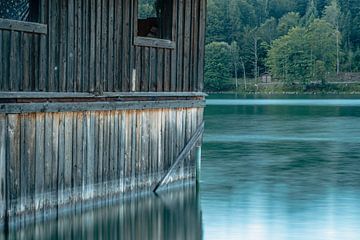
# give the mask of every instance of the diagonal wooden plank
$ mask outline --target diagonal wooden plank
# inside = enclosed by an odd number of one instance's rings
[[[158,189],[164,182],[167,177],[169,177],[176,168],[180,162],[184,160],[190,153],[192,149],[196,146],[196,144],[200,139],[204,131],[204,122],[202,122],[193,135],[189,141],[180,153],[176,159],[174,163],[164,175],[161,179],[155,186],[153,189],[153,192],[156,192]]]

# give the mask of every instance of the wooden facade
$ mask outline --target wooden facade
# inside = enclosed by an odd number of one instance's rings
[[[101,199],[124,194],[156,190],[160,186],[174,182],[193,181],[196,175],[195,146],[200,146],[203,129],[203,110],[204,106],[203,81],[205,23],[206,0],[173,0],[173,10],[167,14],[172,17],[172,39],[168,40],[137,36],[137,0],[37,0],[36,22],[27,22],[10,19],[0,19],[0,226],[24,222],[28,218],[35,218],[58,213],[63,207],[96,199]]]
[[[204,32],[205,28],[205,0],[174,0],[173,25],[173,44],[164,45],[136,38],[136,0],[90,0],[86,1],[66,0],[40,0],[39,23],[20,23],[10,20],[0,20],[0,91],[91,92],[99,93],[108,92],[201,92],[203,87]]]

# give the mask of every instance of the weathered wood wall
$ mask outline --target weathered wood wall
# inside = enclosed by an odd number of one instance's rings
[[[206,0],[174,0],[173,44],[150,46],[135,40],[136,0],[39,0],[39,10],[38,23],[31,23],[0,19],[0,227],[6,220],[25,222],[28,217],[42,217],[57,213],[62,206],[97,198],[104,198],[125,192],[136,192],[150,190],[159,182],[196,131],[203,119],[201,102],[205,96],[195,93],[203,90],[203,78]],[[195,173],[194,152],[165,181],[176,181],[193,178]]]
[[[50,113],[4,114],[0,114],[0,181],[1,185],[0,200],[0,221],[4,219],[5,211],[8,211],[10,220],[22,219],[22,223],[29,217],[41,217],[54,213],[63,206],[97,198],[105,198],[127,192],[137,193],[144,191],[151,191],[153,186],[162,178],[203,120],[203,108],[177,108],[170,109],[125,110],[121,111],[97,111]],[[176,173],[169,180],[176,181],[195,178],[195,167],[194,150],[191,155],[182,162]]]
[[[104,92],[155,91],[159,92],[180,91],[202,91],[204,48],[206,0],[174,0],[175,4],[174,13],[175,49],[134,45],[134,27],[135,0],[92,0],[86,1],[64,0],[40,0],[40,11],[39,22],[47,25],[47,34],[31,33],[26,33],[18,29],[12,30],[0,27],[0,91],[39,91],[62,92]]]

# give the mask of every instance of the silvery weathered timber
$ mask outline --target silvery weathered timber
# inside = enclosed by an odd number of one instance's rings
[[[0,228],[57,215],[66,208],[81,208],[99,200],[154,191],[179,183],[186,185],[195,181],[197,173],[195,148],[200,145],[203,132],[203,109],[205,105],[203,89],[203,77],[206,0],[184,0],[154,1],[152,14],[142,12],[144,0],[93,0],[85,1],[63,0],[31,0],[22,2],[20,17],[15,14],[20,5],[15,2],[3,5],[0,14]]]

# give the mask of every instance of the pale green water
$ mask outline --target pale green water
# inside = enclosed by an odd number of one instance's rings
[[[259,96],[238,97],[231,95],[211,95],[205,112],[206,126],[203,150],[201,192],[197,193],[193,188],[176,190],[116,203],[96,209],[69,215],[49,222],[32,225],[20,230],[10,232],[9,239],[131,239],[180,240],[184,239],[229,240],[233,239],[246,240],[283,240],[287,239],[302,240],[351,240],[360,239],[360,100],[355,96],[274,96],[270,99]]]
[[[228,100],[229,96],[210,96],[209,105],[206,111],[206,131],[204,145],[202,199],[204,239],[307,239],[360,239],[360,101],[355,99],[340,100],[330,96],[320,97],[303,96],[281,97],[276,96],[270,100],[263,100],[261,96]]]

